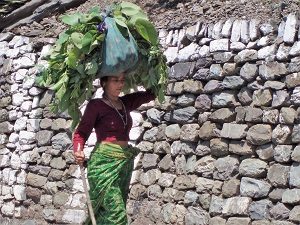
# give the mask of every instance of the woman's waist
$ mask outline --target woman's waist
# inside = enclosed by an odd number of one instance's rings
[[[96,152],[102,155],[109,157],[117,158],[121,159],[128,158],[126,159],[131,158],[138,154],[139,152],[139,150],[137,148],[130,145],[129,146],[127,141],[119,141],[111,142],[103,141],[100,143],[98,142],[95,147],[94,151],[96,154]]]
[[[129,147],[128,146],[128,141],[120,140],[103,140],[98,143],[100,144],[114,144],[119,146],[123,148]]]

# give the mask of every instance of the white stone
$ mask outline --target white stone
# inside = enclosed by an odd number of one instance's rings
[[[33,45],[30,43],[26,45],[20,47],[20,53],[22,54],[29,53],[33,51]]]
[[[9,43],[9,47],[14,48],[20,47],[21,46],[25,44],[29,44],[29,37],[21,36],[14,36],[12,40]]]
[[[221,21],[217,22],[215,25],[214,23],[212,34],[212,38],[215,39],[219,39],[221,38],[221,34],[223,25],[223,21]]]
[[[231,42],[236,42],[240,41],[241,33],[241,20],[238,19],[233,22],[233,23],[231,35]]]
[[[74,181],[72,189],[75,191],[77,191],[84,192],[83,183],[81,179],[74,179]]]
[[[196,59],[198,57],[199,53],[199,45],[195,43],[191,43],[191,44],[187,46],[180,50],[179,49],[178,55],[177,57],[179,62],[189,61],[187,60],[191,59]]]
[[[0,168],[4,168],[10,166],[10,157],[7,155],[3,155],[1,156],[0,157]]]
[[[12,187],[5,185],[3,185],[2,188],[2,195],[8,195],[12,194]]]
[[[1,209],[1,212],[6,216],[13,216],[15,206],[13,202],[8,202],[4,203]]]
[[[40,122],[40,119],[28,119],[27,122],[27,131],[34,132],[36,132],[40,130],[40,124],[39,126]]]
[[[18,170],[11,170],[9,176],[9,180],[8,184],[11,185],[15,184],[16,182],[16,181]]]
[[[281,44],[278,49],[276,56],[277,59],[280,60],[288,60],[289,53],[291,48],[290,46],[286,46],[283,44]]]
[[[29,89],[29,94],[33,96],[36,96],[42,93],[44,91],[40,88],[36,87],[33,87]]]
[[[94,132],[92,132],[87,141],[87,145],[90,146],[94,146],[97,141],[96,133]]]
[[[26,151],[28,152],[25,152],[20,155],[21,163],[27,163],[30,159],[30,157],[32,153],[30,151]]]
[[[289,43],[291,43],[290,44],[294,42],[296,37],[298,19],[296,15],[294,14],[289,14],[287,17],[286,23],[285,26],[283,38],[284,42]]]
[[[236,51],[240,51],[245,49],[246,48],[245,44],[244,44],[241,42],[232,42],[230,45],[230,50]]]
[[[33,76],[28,77],[28,76],[24,78],[23,83],[23,89],[28,89],[32,88],[35,82],[35,77]]]
[[[129,135],[129,139],[132,141],[137,141],[141,136],[144,131],[144,128],[142,127],[133,127],[130,131]]]
[[[1,43],[0,41],[0,56],[6,56],[6,52],[7,52],[9,48],[8,49],[8,45],[6,41],[2,41]]]
[[[228,51],[229,51],[229,39],[217,39],[219,40],[214,40],[210,42],[210,52]]]
[[[7,49],[6,54],[7,57],[12,59],[17,58],[20,52],[20,49],[18,48],[14,49]]]
[[[71,206],[71,207],[75,208],[79,207],[80,208],[85,208],[86,206],[86,196],[83,194],[75,194],[72,199]]]
[[[206,45],[204,45],[200,48],[199,52],[199,56],[202,57],[208,57],[210,54],[210,47]]]
[[[38,108],[40,99],[39,96],[34,96],[32,104],[32,109],[34,109]]]
[[[132,127],[136,127],[141,125],[143,122],[144,121],[143,118],[142,114],[138,111],[133,111],[131,112],[130,113],[131,118],[132,116],[133,123]]]
[[[267,46],[270,42],[271,40],[269,36],[265,36],[261,38],[260,38],[257,43],[257,46],[262,47]]]
[[[13,94],[12,97],[12,104],[15,106],[20,106],[24,100],[23,94],[21,93],[15,93],[17,94]]]
[[[171,45],[174,46],[178,46],[179,31],[177,30],[175,30],[173,34],[172,42]]]
[[[53,200],[52,199],[52,195],[41,195],[40,204],[43,205],[48,205],[52,204]]]
[[[14,169],[19,169],[21,166],[21,162],[20,158],[18,154],[13,153],[11,156],[11,168]]]
[[[2,41],[1,43],[0,41],[0,51],[4,51],[3,52],[5,51],[6,53],[7,49],[9,49],[8,43],[6,41]]]
[[[33,132],[24,131],[20,131],[19,136],[20,141],[19,139],[20,144],[31,144],[31,143],[35,142],[35,135],[37,135]]]
[[[257,47],[257,41],[252,41],[254,42],[251,41],[247,44],[246,49],[253,49]]]
[[[184,29],[180,29],[178,37],[178,42],[177,47],[180,47],[183,39],[184,39],[186,32],[186,30]]]
[[[19,90],[19,84],[15,83],[13,84],[12,84],[10,88],[10,92],[14,94],[18,92]]]
[[[79,224],[83,223],[86,219],[87,216],[84,210],[81,210],[69,209],[65,211],[64,212],[62,219],[63,224],[64,223]]]
[[[226,38],[230,37],[232,27],[234,20],[233,18],[228,18],[230,19],[226,20],[226,22],[225,22],[223,27],[221,33],[223,37],[228,37]]]
[[[18,117],[18,112],[16,110],[13,110],[9,111],[9,121],[13,121],[17,119]]]
[[[14,213],[14,217],[17,218],[19,218],[19,220],[22,216],[22,212],[23,212],[25,207],[23,206],[19,206],[15,207]]]
[[[17,176],[17,183],[20,184],[25,184],[26,182],[27,172],[26,174],[25,170],[20,170],[22,171],[18,173]]]
[[[18,142],[19,138],[19,135],[16,133],[11,133],[9,137],[9,141],[10,143],[14,143],[14,144]]]
[[[36,144],[35,143],[31,144],[22,144],[16,143],[16,149],[18,150],[25,151],[32,150],[35,146],[36,148]]]
[[[300,87],[295,87],[291,96],[291,101],[295,104],[299,105],[300,103]]]
[[[14,127],[14,130],[17,131],[25,130],[26,126],[26,125],[28,118],[24,116],[25,117],[22,117],[16,120]]]
[[[300,55],[300,41],[298,41],[294,43],[290,50],[289,54],[292,56],[296,56]]]
[[[249,32],[251,41],[254,41],[259,38],[259,25],[260,21],[256,19],[251,19],[250,21],[249,28]]]
[[[250,41],[249,28],[249,21],[245,20],[242,20],[241,23],[241,42],[242,42],[246,44]]]
[[[25,186],[19,185],[15,185],[13,188],[13,192],[16,199],[16,200],[21,201],[26,200],[26,195],[25,190],[26,190]]]
[[[24,55],[24,56],[17,59],[13,61],[13,68],[17,70],[23,68],[29,68],[34,66],[36,61],[36,55],[33,53],[28,53]]]
[[[271,56],[274,56],[276,52],[276,45],[270,45],[272,46],[267,46],[262,48],[258,50],[258,59],[264,59]]]
[[[177,59],[178,52],[178,48],[176,47],[169,47],[164,53],[165,57],[166,55],[167,63],[173,63],[178,62]]]
[[[3,134],[0,134],[0,145],[6,144],[7,142],[7,135]]]
[[[285,23],[286,25],[285,21],[281,21],[278,27],[278,38],[283,38],[284,35]]]
[[[171,44],[173,36],[173,32],[175,31],[171,30],[170,30],[166,38],[166,44],[167,46]]]
[[[22,112],[23,111],[26,112],[31,111],[32,107],[32,101],[26,101],[22,103],[20,108]]]
[[[52,46],[48,44],[48,45],[43,46],[42,50],[40,54],[40,59],[45,59],[50,53],[50,51]]]
[[[27,69],[19,69],[15,74],[15,80],[16,82],[20,82],[23,81],[24,77],[27,75],[28,71]]]

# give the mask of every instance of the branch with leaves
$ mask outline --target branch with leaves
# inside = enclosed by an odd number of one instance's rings
[[[70,26],[66,31],[60,34],[58,39],[53,47],[47,60],[48,64],[47,68],[43,68],[36,81],[39,86],[46,87],[55,92],[55,97],[51,105],[51,109],[55,112],[59,111],[63,112],[67,110],[68,114],[72,117],[72,130],[76,127],[80,119],[81,115],[79,107],[84,101],[90,99],[92,95],[93,85],[93,81],[99,77],[99,72],[101,68],[102,58],[102,47],[105,40],[105,33],[102,26],[106,15],[112,17],[120,28],[124,28],[128,29],[134,38],[138,46],[139,59],[136,68],[132,71],[126,74],[126,82],[124,90],[125,93],[140,86],[150,89],[154,92],[160,102],[164,101],[164,94],[167,82],[167,69],[166,60],[160,48],[157,31],[146,15],[139,6],[128,2],[122,2],[112,6],[110,12],[103,16],[97,6],[85,14],[81,13],[77,13],[70,15],[63,15],[61,18],[62,22]]]

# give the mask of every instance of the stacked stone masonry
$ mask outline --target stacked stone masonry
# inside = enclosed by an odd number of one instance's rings
[[[160,30],[159,36],[169,65],[169,82],[164,103],[153,102],[140,108],[140,112],[131,113],[135,121],[130,137],[142,150],[137,158],[127,208],[131,225],[150,224],[205,225],[300,225],[300,43],[299,20],[296,14],[290,14],[279,24],[269,24],[254,19],[249,21],[230,19],[213,24],[198,24],[179,30]],[[29,37],[14,35],[10,33],[0,33],[0,217],[0,224],[25,224],[29,225],[58,224],[82,224],[87,216],[86,200],[78,167],[74,162],[72,151],[67,148],[71,145],[70,117],[64,113],[54,114],[49,110],[53,92],[35,86],[34,80],[38,71],[37,65],[46,63],[44,59],[55,39],[48,38],[41,51],[36,51],[36,47]],[[86,145],[87,158],[93,147],[95,137],[93,133]]]

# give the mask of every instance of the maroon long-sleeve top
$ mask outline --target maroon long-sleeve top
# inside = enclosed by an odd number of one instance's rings
[[[100,99],[94,99],[90,100],[87,106],[79,124],[73,135],[73,147],[74,151],[78,151],[78,144],[80,144],[81,150],[91,133],[94,127],[97,138],[97,142],[108,141],[108,142],[117,140],[120,141],[129,141],[129,133],[132,126],[132,119],[130,115],[130,112],[136,109],[143,104],[149,102],[155,98],[154,94],[149,91],[145,91],[143,92],[139,91],[134,93],[128,94],[121,97],[120,98],[124,105],[126,109],[127,124],[125,127],[121,117],[114,108],[110,106]]]

